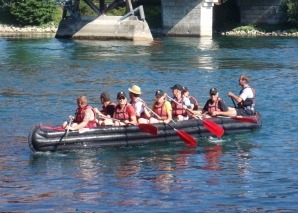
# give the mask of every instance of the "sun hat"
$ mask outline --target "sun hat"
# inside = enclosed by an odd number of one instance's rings
[[[140,95],[141,93],[141,88],[139,87],[140,86],[134,85],[130,88],[127,89],[132,93]]]

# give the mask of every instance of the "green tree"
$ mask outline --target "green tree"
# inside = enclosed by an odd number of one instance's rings
[[[285,11],[289,22],[292,22],[296,24],[297,26],[298,24],[298,0],[283,0],[281,1],[282,3],[282,7],[284,11]]]
[[[33,25],[37,26],[51,22],[54,18],[54,13],[57,9],[57,7],[54,2],[49,2],[41,0],[16,0],[9,5],[9,10],[13,17],[19,22],[24,25]]]

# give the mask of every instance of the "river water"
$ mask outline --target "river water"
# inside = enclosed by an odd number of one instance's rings
[[[298,95],[298,38],[257,37],[169,38],[158,38],[151,43],[124,41],[85,41],[57,40],[51,36],[35,37],[7,37],[0,37],[0,196],[0,211],[61,212],[197,212],[295,212],[298,207]],[[117,91],[126,91],[133,84],[138,84],[143,90],[142,98],[150,104],[154,99],[154,92],[160,88],[170,94],[170,87],[177,83],[187,86],[202,106],[208,98],[208,92],[211,87],[217,87],[221,96],[229,106],[233,104],[226,94],[230,91],[239,93],[238,76],[244,72],[252,78],[250,83],[257,91],[257,108],[263,119],[263,125],[261,129],[252,133],[232,136],[225,136],[221,139],[209,138],[198,138],[199,145],[196,149],[186,147],[183,142],[177,142],[146,146],[110,148],[95,150],[49,153],[32,153],[27,142],[28,133],[35,124],[59,125],[75,112],[77,95],[86,94],[91,105],[99,107],[99,94],[104,91],[109,91],[115,101]]]

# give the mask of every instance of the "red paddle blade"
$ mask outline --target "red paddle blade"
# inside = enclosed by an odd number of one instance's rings
[[[197,142],[192,136],[185,132],[180,130],[176,130],[175,128],[175,130],[178,134],[178,135],[182,141],[184,141],[187,145],[191,147],[195,147],[197,146]]]
[[[253,123],[257,123],[257,120],[253,119],[255,118],[243,117],[231,117],[235,120],[236,120],[244,122]]]
[[[221,137],[224,133],[224,129],[220,126],[214,122],[210,120],[203,120],[203,123],[204,125],[210,132],[218,137]]]
[[[157,134],[158,136],[158,128],[156,126],[148,124],[139,124],[138,126],[141,131],[151,134],[156,136]]]

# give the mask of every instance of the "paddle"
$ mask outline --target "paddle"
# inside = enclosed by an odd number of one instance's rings
[[[168,124],[170,127],[176,131],[180,139],[186,144],[191,147],[195,147],[197,146],[197,142],[192,136],[185,132],[181,130],[178,130],[169,124]]]
[[[68,123],[68,127],[70,127],[73,120],[73,117],[71,116],[69,116],[70,119]],[[67,137],[69,132],[69,128],[67,128],[66,134],[65,137],[65,141]]]
[[[173,127],[169,124],[168,125],[176,131],[180,139],[189,146],[191,147],[195,147],[197,146],[197,142],[192,136],[185,132],[180,130],[178,130]],[[153,110],[146,106],[146,108],[158,118],[161,119],[161,117],[153,111]]]
[[[191,110],[187,109],[186,110],[188,111],[197,118],[199,118],[203,123],[203,124],[208,131],[210,131],[210,132],[218,137],[221,137],[224,133],[224,129],[220,126],[214,122],[210,120],[204,120],[199,116],[195,115]],[[170,100],[174,101],[174,102],[182,107],[183,106],[172,98],[168,96]]]
[[[128,123],[136,126],[138,126],[141,131],[157,136],[155,135],[158,135],[158,128],[156,126],[149,124],[140,124],[136,125],[131,123]],[[120,120],[116,119],[103,116],[99,116],[105,119],[110,119],[115,121],[119,121],[120,123]]]

